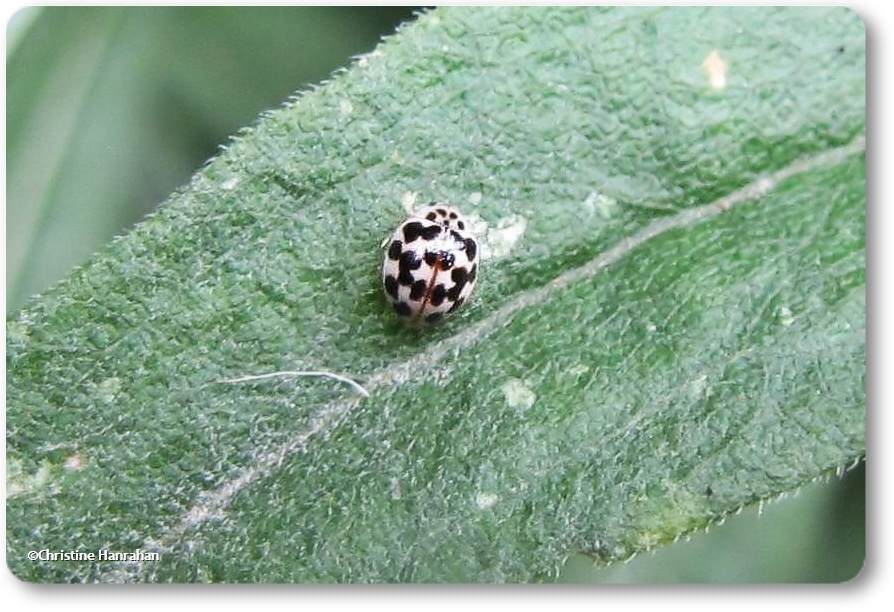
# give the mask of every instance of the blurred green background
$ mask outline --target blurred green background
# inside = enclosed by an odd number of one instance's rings
[[[252,125],[260,112],[281,105],[292,93],[329,77],[334,70],[350,63],[352,56],[372,50],[379,39],[413,16],[412,8],[294,7],[272,8],[27,8],[17,12],[7,26],[7,314],[18,309],[30,295],[41,292],[117,234],[123,233],[187,179],[240,129]],[[805,487],[798,495],[766,506],[761,517],[754,507],[703,534],[609,568],[595,568],[582,554],[571,558],[559,579],[565,582],[834,582],[851,579],[861,568],[865,547],[865,471],[862,464],[843,478]]]

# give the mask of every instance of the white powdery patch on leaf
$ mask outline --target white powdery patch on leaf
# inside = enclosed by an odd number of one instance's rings
[[[689,393],[692,400],[696,401],[705,397],[708,385],[708,379],[707,375],[702,375],[690,382]]]
[[[579,364],[572,367],[567,370],[567,374],[573,377],[577,377],[588,373],[590,369],[589,367],[583,364]]]
[[[584,208],[590,213],[594,213],[598,214],[602,217],[607,219],[613,216],[617,208],[618,204],[617,200],[599,192],[594,190],[588,195],[583,204]]]
[[[500,499],[498,495],[490,492],[478,492],[474,501],[479,509],[484,510],[490,509],[496,505]]]
[[[81,455],[76,453],[66,458],[63,464],[64,469],[71,471],[76,471],[82,469],[84,466],[85,461]]]
[[[106,403],[110,403],[113,402],[122,388],[121,380],[117,377],[109,377],[101,382],[97,387],[97,395],[99,399]]]
[[[474,235],[478,236],[481,244],[481,259],[486,260],[503,258],[509,255],[522,238],[527,228],[527,219],[521,215],[512,215],[500,219],[494,227],[489,227],[486,222],[474,215],[469,215],[469,220]]]
[[[415,212],[418,193],[413,191],[407,191],[402,195],[401,199],[401,203],[405,211],[408,215],[412,215]]]
[[[508,381],[501,386],[501,390],[509,406],[517,409],[526,410],[532,406],[536,400],[537,396],[522,380],[513,378]]]
[[[712,50],[706,57],[702,63],[702,67],[708,77],[709,83],[712,89],[717,90],[721,90],[725,88],[727,84],[727,74],[728,64],[722,58],[716,50]]]
[[[783,305],[779,308],[778,313],[778,317],[779,321],[783,326],[787,327],[791,325],[794,321],[794,317],[792,311],[788,307]]]

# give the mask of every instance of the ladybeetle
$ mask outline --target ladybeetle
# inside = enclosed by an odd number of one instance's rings
[[[477,276],[478,262],[478,244],[470,232],[469,224],[457,210],[445,204],[435,202],[417,211],[400,225],[389,240],[383,267],[383,280],[385,292],[396,313],[411,322],[433,323],[462,306],[473,290]]]

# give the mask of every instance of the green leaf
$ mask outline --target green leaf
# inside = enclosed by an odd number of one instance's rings
[[[856,460],[864,453],[864,62],[862,25],[854,14],[840,9],[718,9],[446,8],[429,12],[327,84],[261,119],[152,216],[8,322],[8,560],[15,574],[37,581],[522,581],[551,579],[568,556],[582,550],[604,563],[628,558]],[[380,244],[412,203],[447,199],[477,220],[487,255],[473,302],[441,326],[421,332],[403,328],[389,310],[379,288]],[[26,551],[39,548],[159,552],[158,562],[31,562]],[[367,399],[336,379],[286,376],[243,383],[218,382],[284,370],[330,371],[363,384]]]

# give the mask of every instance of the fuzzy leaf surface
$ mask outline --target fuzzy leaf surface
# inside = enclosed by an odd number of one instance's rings
[[[864,455],[864,33],[857,16],[841,9],[457,8],[427,13],[327,83],[263,117],[151,216],[46,294],[33,298],[7,325],[8,560],[15,574],[33,581],[550,581],[570,553],[587,550],[601,562],[616,562],[714,522],[742,506],[786,492]],[[473,302],[441,326],[422,332],[405,329],[389,309],[379,286],[382,240],[406,216],[404,205],[446,199],[476,219],[487,254]],[[161,552],[159,562],[31,562],[25,553],[38,548]],[[233,385],[215,381],[282,370],[325,370],[349,376],[370,390],[368,399],[330,378],[296,378]]]

